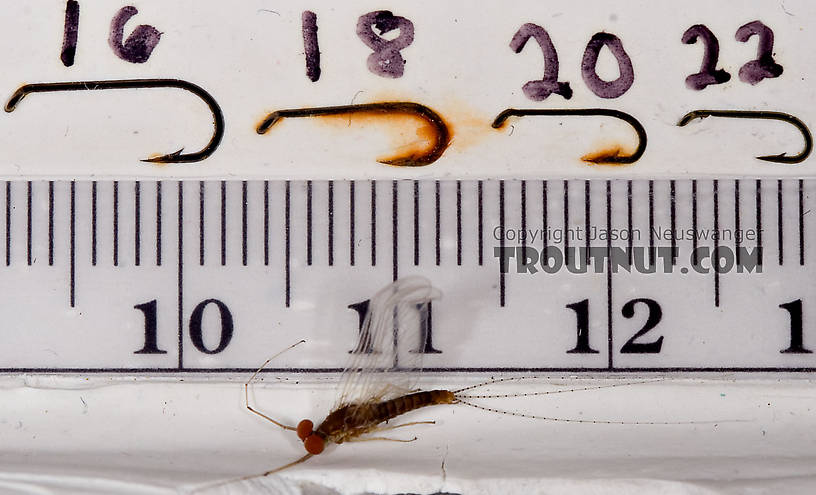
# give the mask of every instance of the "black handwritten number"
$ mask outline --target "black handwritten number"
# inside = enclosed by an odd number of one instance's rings
[[[803,321],[802,300],[798,299],[791,302],[779,305],[780,308],[785,310],[789,313],[791,322],[790,333],[791,335],[789,347],[780,351],[781,353],[792,354],[808,354],[813,352],[803,346]]]
[[[577,326],[577,340],[575,348],[567,351],[567,353],[580,354],[594,354],[600,352],[591,348],[589,342],[589,302],[587,298],[576,303],[566,305],[566,308],[573,310],[576,314]]]
[[[699,91],[710,85],[722,84],[730,80],[731,75],[723,69],[716,69],[719,55],[719,44],[716,37],[709,28],[701,24],[689,27],[682,36],[682,42],[686,44],[695,44],[698,39],[704,44],[704,52],[700,70],[698,73],[689,75],[686,79],[686,85],[691,89]]]
[[[130,18],[138,14],[138,10],[132,6],[126,6],[119,10],[111,22],[109,38],[109,44],[114,53],[121,59],[133,63],[145,63],[159,42],[162,33],[152,26],[148,25],[138,25],[123,43],[124,27]]]
[[[627,341],[620,351],[622,353],[659,353],[662,347],[664,337],[660,336],[655,342],[643,343],[636,342],[637,339],[656,327],[662,318],[662,310],[659,304],[655,300],[644,298],[632,299],[624,305],[622,309],[623,316],[627,318],[632,318],[635,314],[635,306],[638,304],[645,304],[648,309],[648,318],[643,328]]]
[[[526,23],[520,27],[511,40],[510,47],[516,54],[521,52],[529,39],[533,37],[540,47],[544,58],[544,74],[541,80],[527,82],[522,89],[527,98],[534,101],[541,101],[553,94],[557,94],[569,100],[573,93],[568,82],[558,82],[559,64],[557,52],[547,31],[541,26],[531,23]]]
[[[157,339],[157,302],[155,299],[148,302],[136,305],[135,304],[134,308],[144,313],[145,329],[144,345],[142,349],[134,352],[136,354],[165,354],[168,352],[158,348]]]
[[[735,37],[738,42],[747,42],[752,36],[757,35],[759,39],[756,59],[748,62],[741,67],[739,71],[739,76],[742,81],[750,84],[755,85],[767,78],[775,78],[780,76],[783,72],[783,67],[775,62],[773,56],[774,34],[772,30],[761,22],[757,20],[746,24],[740,27],[737,31]]]
[[[302,32],[306,65],[306,73],[308,78],[313,82],[318,81],[321,75],[320,56],[318,37],[317,15],[313,12],[307,10],[302,13]]]
[[[414,39],[414,25],[409,19],[394,15],[389,11],[374,11],[360,17],[357,26],[357,35],[366,45],[374,51],[367,59],[368,68],[373,73],[382,77],[391,78],[401,78],[404,72],[405,60],[400,51],[410,45]],[[399,29],[399,34],[394,40],[387,40],[381,36],[385,34]],[[378,30],[379,34],[375,33],[374,28]]]
[[[194,346],[200,351],[207,354],[217,354],[224,350],[229,344],[233,335],[234,326],[233,323],[233,318],[227,306],[222,302],[216,299],[207,299],[196,306],[192,313],[189,325],[190,338]],[[215,349],[210,349],[206,347],[203,338],[202,322],[205,308],[210,304],[214,304],[218,308],[220,315],[220,324],[221,328],[219,344]]]
[[[66,4],[64,27],[64,35],[62,48],[60,58],[65,67],[73,66],[75,57],[77,43],[80,11],[78,0],[68,0]]]
[[[586,84],[593,93],[602,98],[609,99],[617,98],[624,94],[632,85],[634,81],[634,71],[631,60],[624,48],[621,40],[613,34],[601,32],[595,34],[588,43],[584,53],[581,66],[583,78]],[[618,63],[619,71],[619,77],[612,81],[601,80],[596,71],[598,58],[601,50],[604,46],[608,47]]]

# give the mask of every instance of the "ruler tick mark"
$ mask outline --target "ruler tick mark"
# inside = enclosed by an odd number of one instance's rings
[[[203,266],[205,262],[205,181],[199,181],[199,262],[200,266]]]
[[[435,184],[435,262],[438,267],[441,263],[441,193],[440,187],[441,189],[440,181],[436,179]]]
[[[76,248],[75,241],[75,181],[71,181],[70,186],[70,269],[70,276],[69,274],[70,284],[69,293],[70,307],[75,307],[75,279],[76,273],[75,252]]]
[[[397,180],[393,180],[392,183],[392,280],[396,281],[398,277],[398,184]]]
[[[563,215],[564,227],[563,231],[564,233],[563,237],[564,241],[564,254],[565,266],[569,266],[570,262],[569,237],[570,228],[569,217],[569,180],[563,180],[563,209],[564,207]]]
[[[53,266],[54,262],[54,184],[53,180],[48,182],[49,198],[49,220],[48,224],[49,238],[49,266]]]
[[[548,237],[548,181],[543,179],[542,184],[542,244],[543,242],[542,252],[547,260]]]
[[[697,194],[697,181],[692,179],[692,230],[694,234],[692,237],[692,262],[694,266],[699,264],[697,248],[698,246],[697,224],[698,220],[697,209],[698,211]]]
[[[32,266],[32,194],[32,181],[27,181],[27,265]]]
[[[221,181],[220,209],[221,215],[220,213],[221,255],[221,265],[226,266],[227,250],[226,228],[227,210],[227,194],[226,181]]]
[[[607,235],[606,269],[607,275],[607,334],[608,370],[614,370],[613,355],[613,329],[612,306],[613,301],[612,282],[612,272],[611,261],[612,243],[611,236]],[[607,232],[612,232],[612,204],[611,181],[606,180],[606,226]],[[629,180],[629,204],[631,205],[631,182]],[[631,219],[630,221],[630,230],[631,228]],[[629,210],[631,213],[631,206]]]
[[[355,266],[355,246],[356,242],[355,233],[355,212],[356,208],[355,181],[349,181],[349,201],[350,205],[349,210],[349,258],[350,266]]]
[[[526,199],[526,181],[522,180],[520,183],[520,226],[521,228],[520,239],[523,253],[526,253],[527,236],[526,235],[527,216]]]
[[[285,307],[290,307],[291,297],[291,237],[290,233],[291,207],[291,190],[290,181],[287,180],[285,184],[285,205],[284,209],[285,223]]]
[[[500,252],[502,254],[500,259],[504,259],[505,235],[505,191],[504,180],[499,180],[499,220],[500,226],[499,230],[502,234],[500,237]],[[505,269],[500,261],[499,265],[500,293],[500,306],[504,308],[506,301],[506,280]]]
[[[376,180],[370,180],[370,193],[371,197],[370,204],[371,216],[370,220],[371,266],[376,266]]]
[[[634,235],[633,226],[633,182],[629,179],[627,186],[627,211],[628,233],[628,262],[630,267],[633,266],[634,258],[634,243],[633,239]]]
[[[248,260],[248,188],[247,181],[242,181],[242,262],[243,266],[247,266]]]
[[[119,207],[118,198],[118,181],[113,181],[113,217],[112,221],[113,237],[113,265],[117,267],[119,263],[118,252],[119,231],[118,226],[118,211]]]
[[[183,192],[184,181],[179,180],[177,185],[178,189],[177,206],[178,219],[177,226],[177,296],[178,303],[177,308],[177,314],[178,332],[177,336],[178,352],[178,370],[184,369],[183,362],[183,347],[184,325],[183,300],[183,252],[183,241],[184,237],[183,232],[184,219],[183,208],[184,197]]]
[[[313,239],[312,224],[313,220],[312,203],[313,203],[312,196],[312,181],[308,180],[306,183],[306,235],[307,265],[311,267],[313,260],[312,256],[313,254],[313,248],[312,243]]]
[[[655,219],[654,212],[654,183],[653,179],[648,181],[649,190],[648,195],[649,207],[648,211],[649,215],[649,266],[654,267],[656,263],[656,252],[654,234]]]
[[[756,206],[756,216],[757,238],[757,247],[759,255],[758,266],[762,266],[763,262],[764,254],[762,238],[763,227],[762,220],[762,184],[761,180],[757,179],[755,184],[756,186],[755,200]]]
[[[6,180],[6,266],[10,266],[11,262],[11,182]]]
[[[92,222],[91,231],[91,260],[92,266],[96,266],[97,262],[97,182],[93,181],[91,185],[91,224]]]
[[[741,244],[741,234],[740,226],[741,228],[740,207],[740,180],[735,178],[734,183],[735,217],[735,231],[738,235],[735,235],[735,262],[738,267],[741,263],[741,256],[740,252]]]
[[[330,180],[328,182],[328,250],[328,265],[333,267],[334,261],[334,181]]]
[[[135,180],[134,185],[134,227],[135,231],[134,240],[134,262],[135,266],[140,266],[141,230],[141,204],[140,182]]]
[[[483,194],[483,181],[479,179],[477,189],[477,206],[478,228],[477,238],[478,246],[478,262],[479,266],[483,266],[484,242],[483,229],[484,225]]]
[[[156,266],[162,266],[162,182],[157,180],[156,185]]]
[[[590,263],[590,249],[591,215],[591,182],[588,180],[585,181],[585,261],[587,268]]]
[[[777,226],[778,238],[778,261],[779,265],[783,265],[783,258],[784,248],[783,244],[784,240],[783,217],[783,202],[782,181],[781,179],[777,181],[777,216],[778,222]]]
[[[269,212],[269,180],[264,180],[263,200],[264,208],[263,218],[264,238],[264,265],[269,266]]]
[[[461,181],[457,179],[456,186],[457,214],[456,218],[457,226],[457,265],[462,266],[462,188]]]
[[[413,182],[413,191],[414,195],[413,200],[413,240],[414,246],[413,253],[414,265],[419,266],[420,240],[420,227],[419,223],[420,215],[419,208],[420,200],[419,181],[415,180]]]
[[[676,185],[675,180],[670,180],[670,228],[672,233],[670,242],[671,254],[671,260],[672,266],[676,265],[678,253],[677,243],[676,216]]]
[[[714,250],[712,260],[712,268],[714,272],[714,285],[715,307],[720,307],[720,274],[719,257],[718,255],[719,249],[719,193],[718,180],[715,179],[712,186],[713,190],[713,211],[714,233],[713,232]]]
[[[799,262],[800,266],[804,266],[805,262],[804,260],[805,246],[804,223],[804,183],[803,179],[799,179],[798,184],[798,199],[799,213],[798,217],[799,221]]]

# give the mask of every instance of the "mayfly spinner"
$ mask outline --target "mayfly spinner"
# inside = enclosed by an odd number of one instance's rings
[[[349,442],[380,440],[400,442],[410,442],[417,439],[395,439],[377,435],[384,432],[418,424],[434,424],[434,421],[416,421],[393,425],[387,422],[411,411],[429,406],[447,404],[462,404],[488,411],[536,419],[577,423],[616,424],[680,424],[684,423],[630,422],[546,417],[505,411],[474,404],[469,399],[483,399],[542,395],[607,388],[646,382],[627,382],[617,384],[516,394],[475,395],[470,391],[480,387],[521,378],[501,378],[455,390],[442,389],[421,391],[415,388],[424,339],[422,334],[423,318],[427,313],[427,304],[441,295],[425,278],[414,276],[400,279],[383,289],[371,298],[360,336],[359,345],[343,375],[339,396],[333,409],[317,427],[308,419],[301,420],[296,427],[287,425],[274,419],[252,407],[249,402],[248,387],[269,360],[245,384],[245,404],[248,410],[286,430],[295,431],[302,442],[307,453],[295,461],[266,472],[262,476],[269,475],[303,462],[323,452],[328,445]]]

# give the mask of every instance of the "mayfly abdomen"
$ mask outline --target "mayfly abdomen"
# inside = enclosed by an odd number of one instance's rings
[[[440,404],[449,404],[453,403],[457,400],[452,392],[445,390],[430,390],[428,391],[422,391],[402,396],[372,405],[374,417],[378,423],[386,421],[416,409],[428,406]]]

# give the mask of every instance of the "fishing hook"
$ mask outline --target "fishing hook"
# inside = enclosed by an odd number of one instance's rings
[[[681,118],[677,125],[683,127],[695,119],[703,119],[709,117],[735,118],[742,119],[759,119],[776,120],[788,123],[797,128],[804,138],[805,144],[804,148],[798,155],[788,156],[785,152],[775,155],[767,155],[755,157],[758,159],[769,162],[777,163],[794,164],[802,162],[808,157],[812,150],[813,142],[812,136],[807,126],[799,119],[792,115],[780,112],[766,111],[715,110],[695,110],[688,113]]]
[[[441,116],[427,106],[411,102],[385,102],[377,103],[295,109],[278,110],[267,115],[257,128],[257,134],[264,134],[274,125],[284,118],[301,117],[309,117],[363,113],[371,113],[385,116],[389,115],[402,114],[418,117],[430,124],[434,132],[434,145],[426,151],[412,153],[408,155],[384,159],[378,159],[378,162],[396,166],[406,166],[411,167],[428,165],[440,158],[450,143],[450,131]]]
[[[151,158],[140,160],[144,162],[159,163],[186,163],[204,160],[216,150],[224,134],[224,118],[220,107],[212,95],[199,86],[188,81],[176,79],[133,79],[129,80],[111,80],[45,83],[26,84],[17,89],[5,105],[5,112],[13,112],[21,100],[31,93],[70,91],[153,88],[179,88],[193,93],[205,102],[213,115],[214,132],[208,144],[202,150],[192,153],[182,153],[183,148],[175,152]]]
[[[591,156],[582,157],[582,160],[597,164],[630,164],[636,162],[643,154],[647,145],[647,135],[645,129],[639,121],[631,115],[617,110],[597,108],[577,109],[518,109],[508,108],[500,113],[492,123],[492,127],[496,129],[501,128],[509,117],[514,116],[519,117],[531,115],[536,116],[606,116],[625,121],[635,130],[638,138],[638,146],[632,155],[623,155],[618,151]]]

